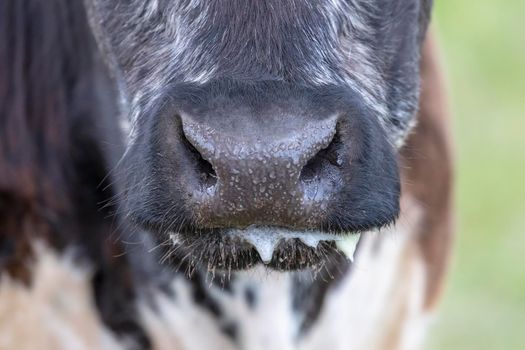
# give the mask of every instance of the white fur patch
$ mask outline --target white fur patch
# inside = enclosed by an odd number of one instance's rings
[[[158,293],[155,299],[156,308],[152,308],[145,303],[139,302],[139,309],[142,316],[142,323],[152,342],[153,348],[157,350],[186,349],[234,349],[233,343],[221,332],[219,326],[209,313],[193,300],[192,291],[186,281],[181,278],[176,278],[172,285],[176,297],[172,299],[162,293]]]
[[[0,283],[0,349],[11,350],[91,350],[95,349],[108,350],[115,350],[126,349],[124,342],[116,338],[104,325],[101,321],[94,303],[90,285],[89,270],[74,265],[71,259],[67,255],[60,257],[44,246],[38,246],[33,270],[34,278],[30,286],[26,286],[12,280],[6,276],[2,277]]]
[[[311,332],[301,341],[302,345],[301,349],[319,349],[323,348],[338,349],[373,350],[391,349],[418,349],[412,338],[425,324],[420,322],[424,319],[422,297],[424,290],[422,262],[417,255],[412,256],[410,238],[400,236],[398,231],[397,236],[383,237],[379,245],[379,236],[367,236],[353,271],[340,287],[326,296],[326,304],[320,317]]]

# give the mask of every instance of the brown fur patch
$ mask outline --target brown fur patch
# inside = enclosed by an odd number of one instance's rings
[[[427,289],[425,302],[426,308],[433,308],[442,290],[444,276],[447,269],[454,229],[453,200],[453,164],[450,120],[442,70],[439,58],[438,46],[434,34],[430,31],[423,48],[421,68],[422,90],[417,126],[402,150],[402,170],[403,192],[415,198],[423,208],[423,217],[419,228],[418,239],[419,247],[424,258],[427,271]]]

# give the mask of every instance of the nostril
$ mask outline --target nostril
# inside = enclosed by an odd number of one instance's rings
[[[187,138],[182,129],[181,131],[181,138],[183,143],[186,147],[190,156],[193,161],[198,177],[200,183],[208,188],[213,187],[217,182],[217,175],[211,163],[204,159],[199,151],[195,147]]]
[[[306,164],[301,171],[300,180],[304,182],[310,182],[314,180],[319,177],[323,169],[328,166],[337,167],[341,167],[342,163],[340,155],[341,141],[339,133],[336,133],[333,138],[330,144],[325,148],[321,150],[312,158]]]

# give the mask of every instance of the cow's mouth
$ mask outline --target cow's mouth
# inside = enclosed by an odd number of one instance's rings
[[[237,270],[248,269],[260,264],[276,270],[293,270],[309,268],[316,269],[323,267],[326,262],[335,256],[344,258],[351,261],[353,260],[361,238],[361,234],[334,234],[318,231],[297,231],[284,228],[272,227],[251,226],[244,229],[218,229],[189,234],[181,233],[170,233],[169,248],[166,253],[166,260],[192,271],[195,267],[202,266],[210,270]]]

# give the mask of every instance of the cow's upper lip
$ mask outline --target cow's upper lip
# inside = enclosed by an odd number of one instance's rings
[[[343,234],[335,234],[319,231],[312,230],[302,231],[278,227],[252,225],[243,229],[228,229],[223,231],[222,234],[236,240],[244,241],[255,249],[259,255],[262,262],[267,265],[271,262],[275,251],[279,244],[285,241],[297,239],[307,246],[316,250],[320,242],[335,242],[338,249],[346,255],[349,260],[353,261],[356,250],[361,237],[361,233]],[[176,234],[172,232],[171,237],[172,241],[175,245],[179,244],[180,237]]]

